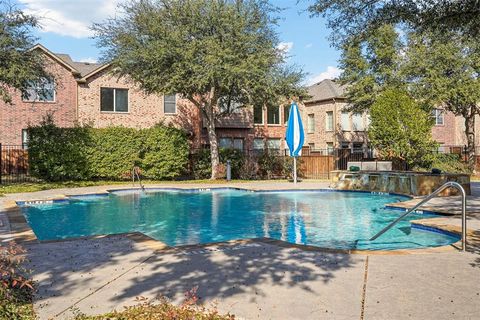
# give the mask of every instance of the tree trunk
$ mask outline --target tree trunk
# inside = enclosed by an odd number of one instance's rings
[[[215,129],[215,125],[214,120],[207,120],[207,131],[210,145],[211,159],[211,170],[212,168],[211,179],[213,180],[217,179],[219,174],[219,163],[220,165],[219,157],[219,153],[218,146],[217,137]]]
[[[469,112],[468,114],[464,115],[465,119],[465,130],[467,141],[467,147],[466,152],[468,164],[469,167],[474,173],[475,169],[476,160],[475,157],[475,113],[473,112]]]

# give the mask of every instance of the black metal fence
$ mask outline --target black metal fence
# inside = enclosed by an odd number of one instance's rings
[[[25,182],[30,182],[34,180],[29,174],[28,161],[28,152],[23,146],[19,145],[4,145],[0,144],[0,184],[18,183]]]

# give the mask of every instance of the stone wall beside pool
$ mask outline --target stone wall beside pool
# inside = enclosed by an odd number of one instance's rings
[[[430,194],[446,182],[453,181],[460,183],[463,187],[467,195],[471,195],[470,184],[470,175],[466,174],[450,174],[448,173],[434,174],[427,172],[384,171],[361,171],[357,172],[345,171],[332,171],[332,183],[331,187],[340,190],[356,190],[395,193],[417,196],[422,196]],[[458,194],[457,189],[449,188],[442,192],[439,196],[449,196]]]

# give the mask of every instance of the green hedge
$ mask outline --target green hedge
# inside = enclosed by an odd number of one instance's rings
[[[99,129],[85,127],[65,128],[56,127],[52,117],[48,117],[38,126],[28,128],[29,140],[29,159],[30,171],[33,176],[48,181],[103,179],[122,180],[130,178],[131,170],[134,165],[139,166],[144,177],[150,179],[174,179],[185,175],[188,164],[189,147],[186,134],[179,129],[158,125],[152,128],[139,130],[122,127],[114,127]]]

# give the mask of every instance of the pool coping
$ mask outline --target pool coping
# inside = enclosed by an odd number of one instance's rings
[[[299,244],[295,244],[277,239],[264,238],[243,239],[209,243],[177,246],[172,247],[141,232],[134,232],[115,234],[99,235],[53,240],[39,240],[21,212],[21,206],[32,204],[63,202],[76,197],[107,196],[112,193],[126,191],[141,191],[141,188],[123,187],[125,188],[107,188],[100,192],[90,192],[70,194],[62,194],[42,199],[26,200],[13,200],[5,202],[4,209],[0,209],[0,213],[6,214],[7,223],[10,227],[10,236],[19,243],[45,243],[71,241],[86,239],[94,239],[115,236],[124,236],[135,242],[155,251],[195,249],[249,242],[259,242],[289,248],[294,248],[309,251],[371,255],[390,255],[417,254],[441,252],[458,251],[461,246],[461,240],[448,245],[436,247],[403,249],[379,250],[338,249]],[[400,196],[412,199],[416,197],[395,193],[329,189],[324,188],[312,189],[262,189],[235,187],[198,187],[194,188],[170,187],[153,187],[146,190],[159,191],[192,191],[196,192],[218,190],[239,190],[253,192],[289,192],[293,191],[316,192],[368,193],[378,195],[391,195]],[[416,228],[424,228],[430,231],[457,236],[461,234],[461,228],[451,225],[440,224],[433,220],[439,216],[435,217],[411,221],[412,226]],[[480,238],[473,230],[467,229],[467,237],[475,243],[480,243]],[[406,208],[386,204],[387,208],[397,210],[405,210]],[[419,210],[425,213],[430,213],[438,215],[445,215],[445,213],[427,210]]]

